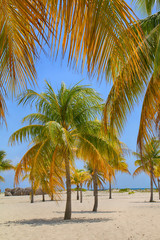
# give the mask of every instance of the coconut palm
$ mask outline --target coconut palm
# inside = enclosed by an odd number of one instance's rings
[[[160,200],[160,161],[157,165],[156,167],[155,165],[154,175],[157,180],[158,186],[159,198]]]
[[[53,200],[53,194],[57,197],[59,197],[59,193],[58,195],[59,190],[64,189],[63,185],[64,170],[64,166],[58,160],[58,155],[56,159],[55,160],[54,153],[53,143],[52,146],[45,146],[44,149],[41,143],[40,144],[36,144],[27,151],[18,164],[16,168],[15,175],[15,185],[19,184],[20,179],[24,180],[24,179],[28,178],[28,179],[31,184],[31,203],[35,202],[34,201],[34,195],[39,186],[40,188],[41,186],[43,194],[42,199],[44,202],[44,192],[49,194],[51,198],[52,202]]]
[[[64,219],[71,219],[71,190],[70,167],[70,161],[74,161],[74,148],[77,143],[78,139],[85,140],[80,136],[82,135],[79,131],[80,127],[82,128],[85,122],[94,118],[101,109],[101,104],[102,100],[97,92],[88,86],[75,84],[72,88],[67,88],[63,82],[61,87],[57,94],[54,91],[50,84],[46,82],[46,92],[39,94],[32,90],[27,90],[20,98],[20,103],[25,104],[29,102],[32,104],[34,103],[37,110],[37,113],[30,114],[23,119],[23,122],[29,121],[29,125],[26,126],[13,133],[10,139],[11,143],[22,141],[29,140],[34,144],[33,148],[38,148],[36,156],[34,159],[34,165],[37,160],[38,155],[45,149],[49,146],[53,150],[52,154],[54,159],[58,158],[62,160],[60,161],[65,163],[66,184],[67,192],[67,197],[65,214]]]
[[[94,183],[94,170],[92,168],[90,163],[88,161],[85,165],[85,168],[89,173],[91,177],[90,178],[87,182],[87,188],[90,189],[90,188],[93,189]],[[101,172],[97,172],[97,185],[99,189],[103,189],[105,187],[103,187],[105,183],[104,174]],[[95,193],[94,194],[95,196]]]
[[[82,203],[82,188],[83,184],[87,182],[90,178],[90,175],[87,171],[83,170],[79,170],[79,174],[80,186],[80,203]]]
[[[80,190],[80,203],[82,203],[82,188],[83,184],[87,182],[89,180],[91,176],[90,176],[89,172],[82,169],[75,169],[74,172],[71,177],[71,182],[72,184],[76,184],[77,188],[77,200],[79,200],[79,188]]]
[[[149,143],[146,144],[145,147],[143,154],[135,153],[133,154],[138,158],[135,162],[135,165],[138,166],[138,167],[133,174],[134,177],[142,172],[143,172],[147,173],[150,177],[150,187],[151,191],[150,202],[153,202],[153,184],[156,167],[159,165],[160,161],[160,142],[158,141],[154,138],[152,138]]]
[[[112,168],[109,171],[109,181],[108,179],[109,183],[109,199],[113,198],[112,197],[112,189],[111,185],[114,178],[115,180],[115,173],[119,171],[122,172],[129,173],[130,175],[129,169],[128,171],[128,166],[123,155],[123,147],[121,150],[121,155],[115,162],[114,158],[112,161],[110,158],[109,163]]]
[[[112,169],[112,168],[109,164],[109,159],[115,158],[118,162],[117,158],[121,157],[120,145],[119,141],[116,136],[116,135],[113,134],[111,130],[108,130],[107,134],[104,133],[104,130],[102,125],[100,121],[94,120],[95,121],[86,122],[83,126],[83,130],[81,131],[80,129],[81,135],[86,140],[84,141],[79,141],[79,144],[77,148],[77,157],[89,162],[89,164],[93,170],[93,175],[94,197],[94,204],[93,211],[97,211],[98,205],[98,180],[97,175],[100,171],[103,175],[104,179],[108,179],[108,174],[110,169]]]
[[[80,181],[80,176],[79,171],[81,170],[77,169],[74,169],[72,174],[71,175],[71,184],[72,184],[76,185],[77,195],[77,200],[79,200],[79,195]]]
[[[27,83],[35,83],[36,76],[35,61],[39,55],[39,48],[45,51],[44,46],[50,42],[52,52],[54,56],[57,55],[59,48],[62,42],[63,54],[68,53],[68,61],[73,67],[77,67],[78,63],[83,67],[86,63],[89,72],[97,75],[105,74],[107,66],[111,66],[111,73],[113,80],[119,71],[119,66],[124,66],[124,64],[135,51],[140,39],[142,39],[142,34],[140,28],[135,25],[136,33],[130,25],[130,23],[135,24],[136,18],[132,10],[125,1],[111,0],[107,1],[103,0],[86,0],[82,1],[74,0],[69,1],[59,0],[48,1],[42,0],[29,1],[15,0],[5,0],[0,2],[0,67],[1,71],[0,78],[0,102],[1,120],[5,118],[5,96],[10,92],[15,94],[17,90],[27,87]],[[146,63],[136,53],[132,59],[132,63],[127,70],[127,74],[133,73],[138,74],[148,71],[145,68]]]
[[[0,151],[0,171],[4,171],[13,169],[14,167],[11,163],[11,161],[10,160],[6,160],[5,157],[6,157],[6,153],[4,151]],[[4,182],[5,181],[3,177],[1,175],[0,177],[0,181]]]

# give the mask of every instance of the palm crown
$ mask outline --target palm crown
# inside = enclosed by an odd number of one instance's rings
[[[28,158],[32,161],[33,171],[37,171],[35,167],[49,155],[49,159],[52,159],[53,167],[55,162],[65,162],[65,169],[67,181],[67,193],[69,196],[67,203],[69,206],[66,211],[65,217],[67,218],[71,216],[71,206],[70,199],[71,201],[70,174],[70,161],[73,161],[75,153],[74,149],[80,141],[88,141],[82,136],[84,131],[83,127],[86,122],[93,119],[97,114],[101,112],[102,106],[102,100],[98,93],[88,86],[80,85],[76,85],[71,88],[67,88],[63,82],[61,88],[56,95],[50,84],[46,82],[47,89],[44,93],[39,94],[31,90],[27,90],[20,98],[20,103],[26,104],[27,102],[34,103],[37,109],[37,113],[30,114],[23,119],[23,122],[29,121],[29,125],[26,126],[13,133],[10,138],[10,142],[21,142],[25,140],[30,140],[33,146],[26,154],[23,159],[24,163]],[[35,156],[31,159],[31,153]]]

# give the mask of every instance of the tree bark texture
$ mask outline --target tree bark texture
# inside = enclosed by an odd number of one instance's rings
[[[80,183],[80,203],[82,203],[82,183]]]
[[[34,194],[33,187],[33,183],[32,181],[31,190],[31,203],[34,203]]]
[[[94,175],[94,203],[93,212],[97,212],[98,204],[98,192],[97,177],[97,170],[95,170]]]
[[[43,191],[42,194],[42,201],[45,202],[45,195]]]
[[[150,189],[151,191],[150,202],[153,202],[153,166],[151,166],[150,175]]]
[[[77,200],[79,200],[79,185],[77,185]]]
[[[66,207],[65,211],[64,220],[68,220],[71,219],[71,186],[70,171],[69,159],[67,156],[65,159],[66,178],[66,182],[67,196]]]
[[[112,199],[112,195],[111,182],[111,175],[109,173],[109,199]]]
[[[159,196],[159,200],[160,198],[160,179],[158,179],[158,186]]]

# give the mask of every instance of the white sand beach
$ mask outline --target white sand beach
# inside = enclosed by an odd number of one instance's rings
[[[158,193],[154,193],[154,198],[156,202],[152,203],[148,203],[150,193],[145,193],[137,192],[134,194],[129,195],[128,193],[113,193],[113,199],[109,200],[108,195],[105,191],[99,193],[99,205],[97,214],[92,212],[93,204],[93,192],[88,191],[84,193],[83,204],[76,200],[76,192],[72,193],[72,220],[66,221],[63,220],[65,205],[65,193],[62,194],[62,200],[57,202],[48,200],[50,199],[46,195],[46,202],[41,202],[41,196],[35,196],[35,203],[31,204],[29,201],[29,196],[25,196],[5,197],[2,193],[0,196],[0,240],[58,240],[78,240],[82,239],[87,240],[133,240],[131,239],[140,240],[160,240],[160,229],[159,225],[160,213],[160,202],[158,199]]]

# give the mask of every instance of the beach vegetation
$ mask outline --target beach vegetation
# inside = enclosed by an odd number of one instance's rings
[[[73,87],[67,88],[63,82],[57,95],[50,84],[46,81],[46,88],[45,92],[40,94],[32,90],[28,90],[21,95],[18,102],[24,105],[28,103],[31,105],[35,105],[37,112],[30,114],[23,119],[23,122],[28,122],[29,124],[13,133],[9,141],[12,144],[19,141],[21,143],[28,140],[33,146],[29,151],[29,155],[33,153],[34,157],[30,159],[33,165],[33,170],[36,171],[36,164],[39,163],[38,158],[43,159],[47,158],[47,157],[53,161],[51,165],[54,169],[55,160],[62,164],[63,163],[65,167],[65,171],[67,195],[66,207],[64,219],[71,219],[71,189],[70,166],[73,161],[74,163],[75,149],[85,145],[94,148],[85,134],[87,122],[90,121],[100,114],[102,109],[102,100],[97,92],[88,86],[75,84]],[[97,151],[100,159],[100,153]],[[49,158],[48,153],[50,153]]]
[[[144,172],[149,175],[150,179],[150,194],[151,192],[150,198],[150,202],[153,202],[153,185],[155,181],[156,167],[159,166],[160,162],[160,141],[154,138],[152,138],[149,143],[146,144],[145,147],[144,151],[142,155],[139,153],[134,153],[134,154],[137,159],[135,162],[135,166],[138,166],[136,170],[134,171],[133,176],[136,176],[142,172]]]
[[[77,194],[77,200],[79,200],[79,190],[80,192],[80,203],[82,203],[82,193],[84,190],[82,188],[83,184],[85,184],[90,178],[90,176],[88,172],[82,169],[74,169],[72,174],[71,175],[71,184],[73,184],[77,186],[76,188]]]
[[[14,169],[14,165],[13,167],[11,160],[7,160],[6,158],[6,154],[4,150],[3,152],[1,149],[0,154],[0,172],[3,171]],[[4,182],[5,180],[1,175],[0,177],[0,181]]]

